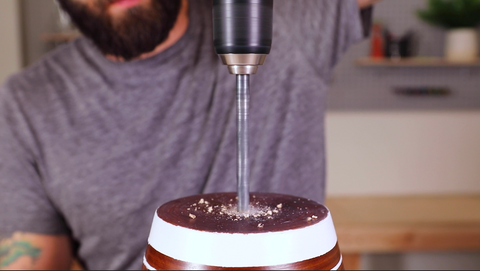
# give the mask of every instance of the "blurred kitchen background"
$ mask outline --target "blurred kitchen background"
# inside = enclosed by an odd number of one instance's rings
[[[329,95],[327,120],[328,178],[328,197],[382,197],[463,196],[480,195],[480,60],[467,60],[469,47],[464,34],[459,33],[455,40],[462,40],[460,54],[448,53],[449,60],[445,59],[447,47],[456,47],[447,41],[447,28],[433,25],[419,18],[416,10],[427,9],[428,0],[386,0],[376,5],[371,38],[360,43],[349,50],[337,67],[332,77],[332,87]],[[61,14],[52,0],[0,0],[0,82],[3,83],[7,76],[33,63],[49,51],[78,35]],[[366,269],[480,269],[480,240],[476,231],[473,236],[478,243],[476,247],[460,250],[444,248],[438,251],[419,250],[387,251],[367,251],[361,254],[360,267]],[[479,225],[480,208],[473,218],[465,223]],[[479,33],[478,26],[473,31]],[[477,34],[475,42],[479,44]]]

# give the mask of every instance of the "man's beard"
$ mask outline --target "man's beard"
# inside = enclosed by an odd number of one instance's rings
[[[72,21],[85,36],[93,41],[96,46],[106,55],[111,55],[122,58],[128,61],[136,58],[145,53],[153,51],[156,47],[167,39],[170,31],[175,24],[181,7],[181,0],[152,0],[149,7],[139,6],[128,9],[125,13],[115,18],[108,14],[108,10],[109,4],[114,0],[95,0],[96,9],[94,11],[86,5],[77,2],[73,0],[58,0],[61,6],[70,16]]]

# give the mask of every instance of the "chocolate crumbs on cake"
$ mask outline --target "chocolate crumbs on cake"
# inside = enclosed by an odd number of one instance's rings
[[[176,200],[166,204],[161,207],[158,212],[159,216],[167,222],[172,224],[194,229],[216,232],[225,232],[254,233],[275,231],[279,231],[287,229],[292,229],[310,226],[325,218],[329,211],[323,206],[317,203],[286,195],[257,193],[254,198],[251,193],[250,208],[244,212],[239,212],[234,193],[219,193],[217,194],[197,195]]]

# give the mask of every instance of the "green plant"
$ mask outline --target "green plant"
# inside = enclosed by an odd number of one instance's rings
[[[469,28],[478,26],[480,23],[480,0],[429,0],[427,9],[417,11],[418,17],[424,21],[433,25],[449,29],[458,28]]]

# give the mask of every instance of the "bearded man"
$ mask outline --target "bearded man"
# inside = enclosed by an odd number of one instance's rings
[[[235,81],[214,52],[211,16],[212,3],[208,0],[58,0],[84,36],[47,54],[43,59],[9,79],[0,90],[0,254],[0,267],[16,269],[68,269],[74,256],[88,269],[140,269],[154,212],[162,203],[189,195],[216,192],[235,191],[236,162]],[[360,9],[375,0],[301,0],[275,0],[273,46],[266,63],[251,80],[251,191],[280,193],[302,196],[323,203],[325,188],[324,113],[328,79],[334,66],[348,47],[364,37],[369,27],[369,11]]]

